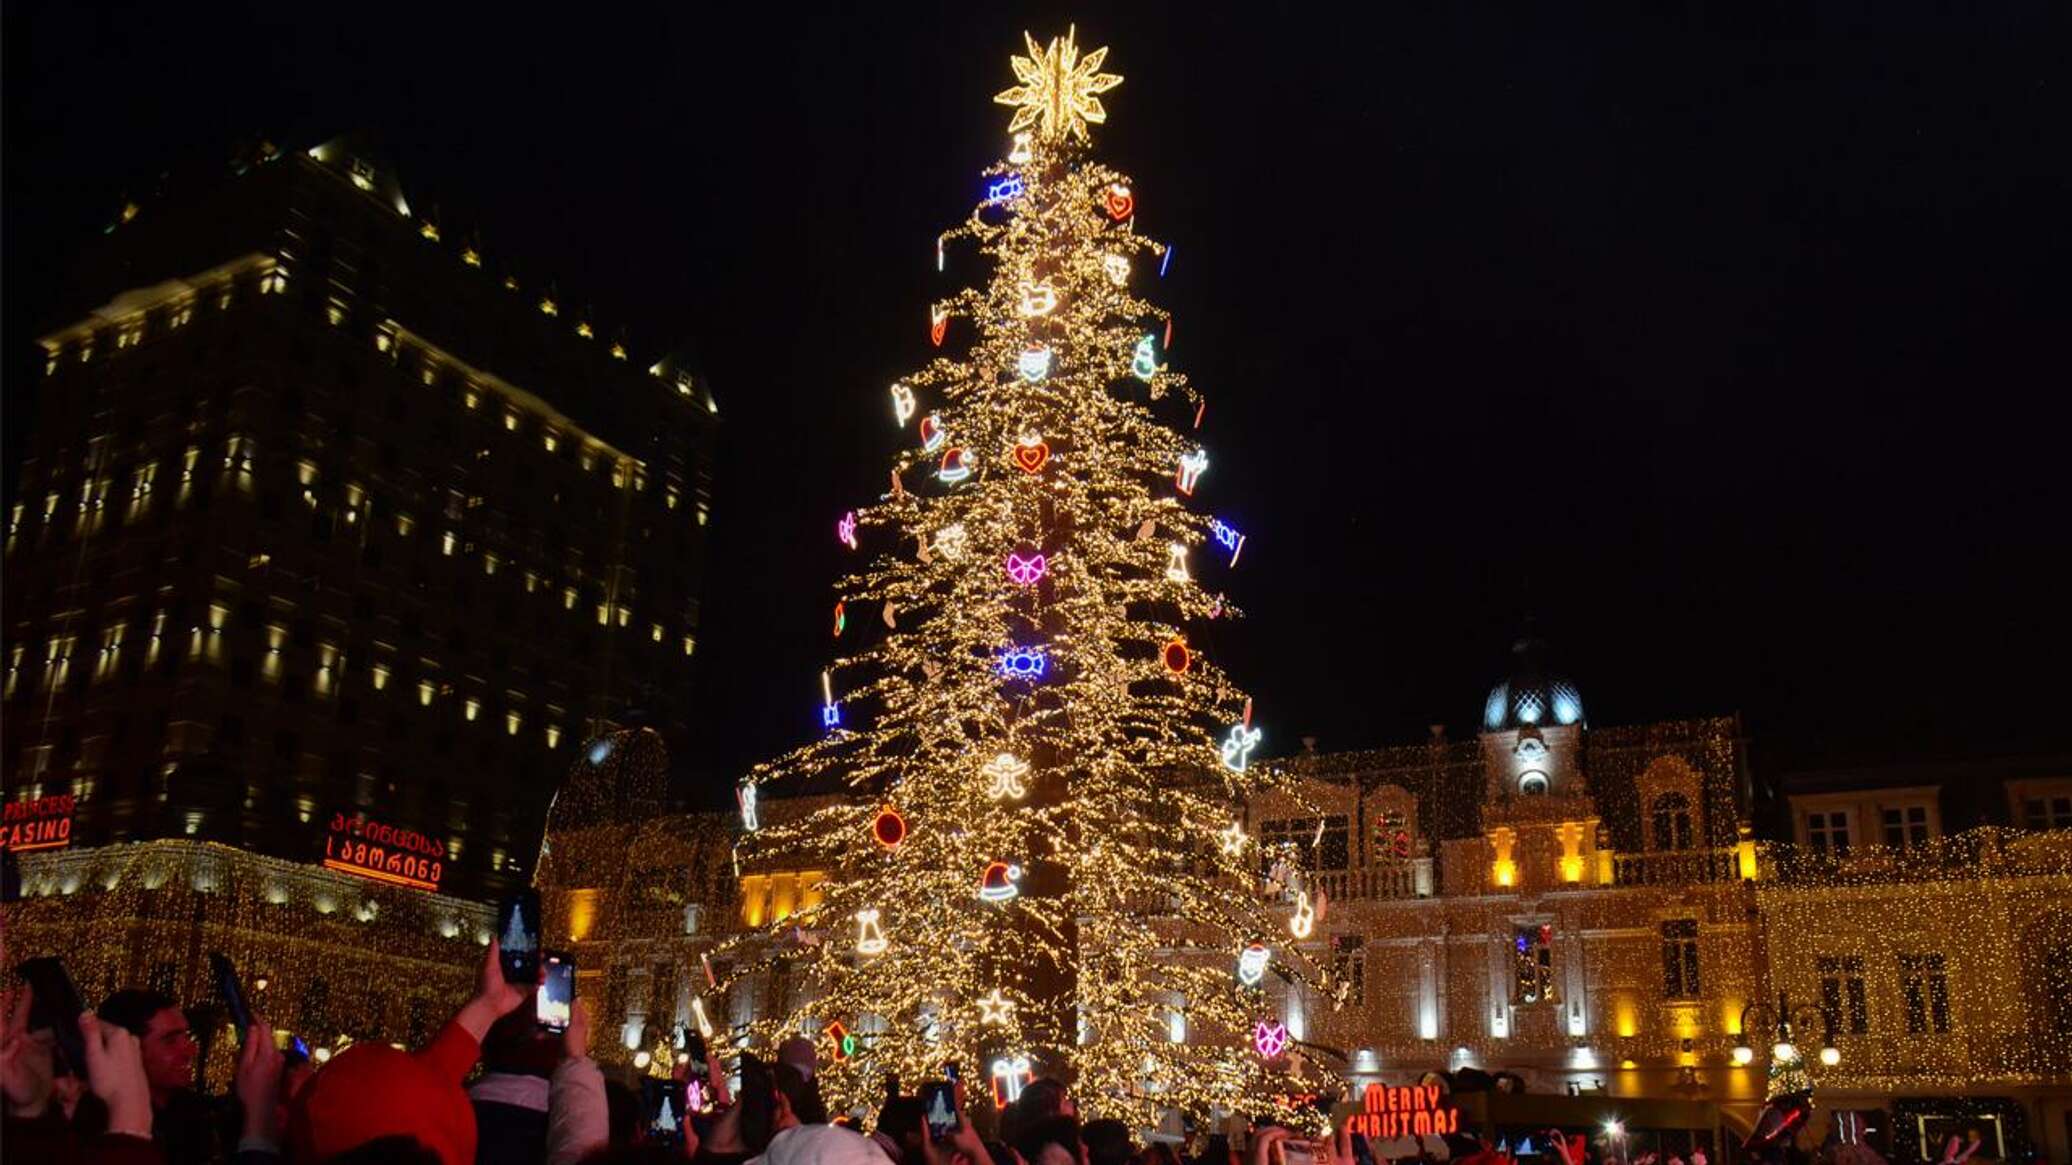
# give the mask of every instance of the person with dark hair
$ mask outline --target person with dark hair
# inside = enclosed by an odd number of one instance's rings
[[[774,1070],[760,1069],[769,1075],[773,1101],[769,1121],[771,1135],[760,1155],[751,1159],[748,1165],[887,1165],[887,1159],[874,1142],[855,1131],[825,1123],[825,1106],[818,1108],[819,1122],[806,1122],[799,1108],[819,1105],[818,1092],[793,1064],[779,1063]],[[744,1097],[749,1091],[749,1071],[744,1058],[743,1079]]]
[[[920,1141],[926,1135],[921,1101],[915,1096],[894,1096],[888,1098],[879,1111],[873,1137],[896,1165],[924,1165]]]
[[[94,1012],[103,1022],[121,1027],[137,1037],[151,1097],[153,1138],[163,1151],[170,1165],[200,1165],[225,1158],[225,1130],[235,1125],[236,1117],[223,1102],[207,1098],[193,1089],[195,1063],[199,1049],[192,1036],[188,1017],[173,998],[154,990],[127,987],[108,996]]]
[[[93,1096],[106,1110],[105,1130],[90,1134],[69,1120],[55,1091],[51,1052],[46,1029],[31,1033],[26,1024],[31,997],[25,991],[8,1013],[5,1031],[0,1034],[0,1079],[5,1085],[4,1147],[10,1160],[107,1165],[164,1165],[165,1156],[152,1140],[150,1092],[137,1039],[125,1027],[101,1023],[91,1012],[78,1017],[86,1061],[81,1067]]]
[[[478,1128],[476,1165],[498,1165],[503,1162],[540,1160],[545,1153],[548,1124],[549,1078],[562,1058],[562,1039],[539,1031],[534,1008],[524,1006],[498,1019],[484,1036],[481,1055],[482,1076],[467,1090]]]
[[[1025,1085],[1019,1098],[1002,1111],[1000,1123],[1000,1139],[1019,1149],[1022,1130],[1057,1116],[1077,1116],[1076,1108],[1065,1086],[1054,1078],[1044,1077],[1036,1079]]]
[[[1012,1143],[1016,1150],[1029,1165],[1087,1165],[1086,1148],[1076,1116],[1057,1115],[1024,1122]]]
[[[1129,1165],[1137,1152],[1129,1126],[1121,1121],[1110,1118],[1088,1122],[1079,1132],[1085,1148],[1088,1165]]]

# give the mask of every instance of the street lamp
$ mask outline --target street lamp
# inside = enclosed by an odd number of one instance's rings
[[[1750,1041],[1750,1033],[1768,1028],[1774,1031],[1774,1041],[1770,1050],[1774,1063],[1790,1065],[1801,1061],[1801,1053],[1795,1039],[1795,1028],[1803,1030],[1819,1025],[1824,1033],[1818,1057],[1823,1066],[1832,1067],[1840,1064],[1841,1054],[1834,1041],[1834,1031],[1826,1013],[1815,1005],[1805,1004],[1793,1009],[1786,993],[1780,992],[1775,1010],[1764,1004],[1750,1004],[1741,1011],[1740,1022],[1742,1041],[1731,1051],[1733,1062],[1738,1066],[1747,1066],[1754,1061],[1756,1053]]]

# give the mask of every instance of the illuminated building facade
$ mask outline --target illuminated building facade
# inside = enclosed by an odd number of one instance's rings
[[[305,152],[251,151],[219,185],[126,210],[79,266],[46,352],[39,419],[5,531],[5,779],[12,798],[73,795],[71,846],[181,837],[484,899],[529,878],[549,796],[583,740],[631,705],[665,733],[685,730],[717,408],[706,387],[667,361],[638,362],[581,307],[420,213],[381,160],[342,139]]]
[[[1295,995],[1270,971],[1262,976],[1264,1012],[1285,1025],[1294,1051],[1361,1083],[1416,1084],[1426,1072],[1478,1068],[1538,1096],[1577,1097],[1569,1124],[1595,1108],[1677,1133],[1677,1150],[1744,1131],[1766,1092],[1777,993],[1839,1011],[1838,1065],[1819,1063],[1824,1031],[1796,1031],[1823,1106],[1812,1136],[1859,1129],[1905,1158],[1905,1125],[1935,1134],[1974,1114],[2013,1152],[2030,1144],[2063,1161],[2072,1004],[2072,835],[2059,800],[2072,797],[2072,765],[2027,764],[1782,779],[1783,798],[1757,797],[1738,720],[1727,718],[1591,728],[1577,689],[1547,668],[1541,645],[1524,642],[1489,700],[1477,737],[1360,752],[1302,754],[1284,761],[1305,778],[1299,799],[1237,807],[1240,828],[1271,851],[1258,888],[1294,908],[1309,895],[1308,935],[1278,934],[1330,965],[1343,997]],[[736,856],[744,824],[734,812],[556,822],[542,873],[551,925],[578,953],[580,988],[626,1047],[656,1049],[701,1012],[718,1033],[795,1005],[804,986],[770,974],[722,998],[711,990],[707,956],[744,931],[768,928],[815,904],[820,871],[763,869]],[[1809,814],[1834,812],[1837,797],[1853,842],[1846,858],[1807,842]],[[767,798],[756,809],[763,826],[812,810],[821,798]],[[1462,1097],[1463,1111],[1486,1128],[1503,1128],[1504,1097]],[[779,942],[850,942],[848,931],[792,929]],[[1849,1031],[1858,997],[1865,999],[1865,1031]],[[1176,1022],[1173,1039],[1203,1037]]]

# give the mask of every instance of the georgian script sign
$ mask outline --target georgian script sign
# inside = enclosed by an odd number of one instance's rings
[[[75,794],[55,794],[28,801],[8,801],[4,807],[4,818],[0,818],[0,850],[10,850],[19,853],[64,847],[70,844],[76,800]]]
[[[429,891],[437,891],[446,854],[444,843],[414,831],[340,813],[333,816],[325,840],[324,867],[390,884]]]
[[[1444,1102],[1444,1095],[1439,1084],[1391,1086],[1376,1083],[1367,1085],[1362,1111],[1348,1118],[1347,1124],[1351,1131],[1373,1139],[1389,1139],[1411,1136],[1441,1135],[1458,1132],[1460,1116],[1457,1108]]]

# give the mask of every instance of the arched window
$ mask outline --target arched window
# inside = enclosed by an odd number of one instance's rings
[[[1652,806],[1654,848],[1661,850],[1682,850],[1692,848],[1690,802],[1684,794],[1677,792],[1666,792],[1657,797]]]

